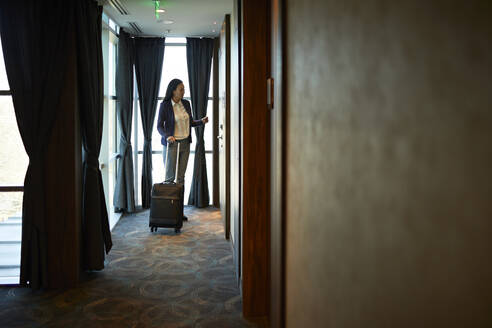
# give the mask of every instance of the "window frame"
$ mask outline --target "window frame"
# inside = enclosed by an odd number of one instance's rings
[[[0,185],[0,192],[24,192],[24,185],[20,186],[11,186],[13,185],[6,186]],[[12,92],[9,88],[9,90],[0,90],[0,96],[8,96],[12,97]]]
[[[12,276],[0,277],[6,279],[1,282],[0,286],[20,286],[20,268],[21,264],[19,259],[19,263],[13,267],[9,265],[4,266],[0,265],[0,269],[19,269],[18,276]],[[24,193],[24,185],[0,185],[0,193],[9,192],[9,193],[14,192],[20,192]],[[13,95],[9,85],[9,90],[0,90],[0,97],[12,97]],[[21,233],[21,240],[18,244],[19,250],[21,249],[22,235]],[[23,206],[21,203],[21,212]],[[16,243],[17,246],[17,242]]]
[[[139,155],[143,155],[143,149],[139,149],[139,126],[138,122],[141,121],[140,112],[139,97],[137,89],[136,80],[134,80],[134,117],[135,117],[133,126],[132,127],[132,138],[134,141],[135,148],[134,149],[134,174],[135,190],[136,202],[141,205],[140,192],[140,187],[138,182],[140,176],[138,171],[139,165],[138,163],[139,159]],[[165,48],[170,47],[186,47],[187,43],[185,42],[165,42]],[[162,155],[162,150],[152,150],[152,160],[154,155]],[[211,149],[205,149],[205,157],[208,153],[213,155],[213,141]],[[214,101],[213,92],[211,97],[209,90],[209,95],[206,101]],[[194,159],[196,151],[190,149],[190,158],[192,155]],[[211,68],[210,80],[213,82],[213,65]],[[162,101],[164,97],[160,96],[156,98],[158,102]],[[210,198],[210,205],[214,204],[212,195]],[[191,101],[191,97],[183,97],[183,99]],[[163,68],[165,63],[163,58]],[[210,178],[212,182],[213,177],[210,177]],[[158,114],[156,111],[156,117]],[[212,136],[213,139],[213,133]],[[143,142],[142,145],[143,148]]]

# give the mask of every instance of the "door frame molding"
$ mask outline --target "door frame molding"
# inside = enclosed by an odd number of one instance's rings
[[[284,0],[270,0],[271,40],[271,57],[270,76],[273,80],[273,92],[273,106],[271,110],[271,162],[271,214],[270,277],[271,281],[270,288],[270,319],[271,327],[277,328],[286,326],[285,317],[286,300],[285,281],[285,237],[286,233],[285,214],[285,180],[286,176],[285,147],[286,118],[285,111],[285,94],[286,78],[284,62],[286,53],[285,48],[285,26],[286,8]]]

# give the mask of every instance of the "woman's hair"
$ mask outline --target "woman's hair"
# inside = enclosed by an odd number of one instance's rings
[[[170,81],[168,85],[164,99],[164,101],[170,101],[173,95],[173,91],[174,91],[177,89],[178,85],[184,83],[179,79],[174,79]]]

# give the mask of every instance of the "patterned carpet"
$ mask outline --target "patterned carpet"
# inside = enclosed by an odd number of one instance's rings
[[[184,208],[189,220],[185,222],[180,234],[175,234],[173,229],[160,228],[157,232],[151,233],[148,224],[148,211],[123,217],[113,230],[112,234],[114,246],[107,258],[107,265],[103,271],[92,273],[79,287],[67,290],[34,292],[25,288],[0,288],[0,327],[211,327],[253,327],[253,324],[243,319],[241,313],[241,300],[235,276],[230,245],[224,238],[223,227],[219,211],[211,208],[207,209]]]

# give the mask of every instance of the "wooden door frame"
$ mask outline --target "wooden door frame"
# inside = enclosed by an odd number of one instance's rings
[[[270,218],[270,112],[267,106],[267,97],[266,80],[270,71],[270,34],[269,3],[261,0],[241,1],[241,37],[242,47],[240,51],[242,55],[241,62],[241,135],[241,229],[242,237],[241,241],[243,314],[246,318],[264,320],[269,316],[270,304]]]
[[[286,119],[284,106],[285,102],[285,68],[283,64],[285,60],[285,14],[286,8],[284,0],[270,0],[271,44],[271,57],[270,76],[273,81],[273,88],[269,90],[273,101],[271,112],[271,162],[271,214],[270,275],[270,326],[274,328],[285,327],[285,301],[286,297],[285,288],[285,179],[285,143]]]
[[[234,24],[231,24],[230,28],[231,44],[230,42],[231,55],[230,68],[231,74],[230,87],[231,85],[230,121],[229,125],[231,133],[229,134],[230,146],[230,184],[231,188],[229,189],[230,197],[229,207],[230,215],[230,221],[234,220],[234,230],[231,232],[234,236],[232,244],[233,248],[233,259],[239,288],[242,296],[242,195],[242,178],[241,174],[242,166],[242,120],[241,116],[242,108],[242,56],[242,13],[241,4],[243,0],[234,0],[233,9]],[[237,119],[237,131],[233,131],[233,123],[236,127],[236,122],[233,122],[232,116],[233,112]],[[232,97],[237,95],[237,102],[235,101],[232,107]],[[232,151],[233,147],[232,138],[234,132],[234,154]],[[234,96],[232,87],[236,82],[238,87],[234,86]],[[234,176],[232,172],[234,166]]]

